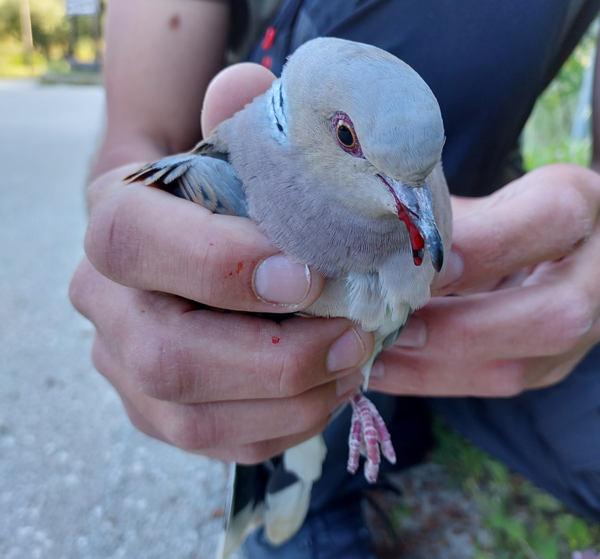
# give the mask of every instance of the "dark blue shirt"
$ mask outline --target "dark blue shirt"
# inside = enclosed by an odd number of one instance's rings
[[[476,196],[488,194],[500,186],[499,174],[508,156],[517,147],[519,136],[536,100],[559,70],[580,39],[600,8],[600,0],[285,0],[272,21],[271,41],[259,41],[249,55],[249,60],[268,65],[279,76],[286,57],[304,42],[318,36],[332,36],[372,44],[392,53],[412,66],[428,83],[440,102],[447,138],[443,156],[443,164],[451,191],[457,195]]]

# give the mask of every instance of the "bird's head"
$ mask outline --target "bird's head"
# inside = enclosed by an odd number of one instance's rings
[[[376,219],[400,219],[408,228],[415,266],[421,265],[424,249],[428,251],[435,269],[440,271],[443,261],[443,246],[434,216],[434,206],[427,178],[440,161],[444,140],[444,132],[439,106],[431,90],[415,71],[392,55],[374,47],[337,39],[323,38],[308,42],[296,51],[284,69],[281,80],[274,85],[270,99],[274,118],[290,146],[307,158],[307,164],[325,188],[329,199]]]

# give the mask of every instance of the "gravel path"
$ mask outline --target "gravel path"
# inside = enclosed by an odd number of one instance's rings
[[[432,463],[428,463],[391,476],[390,481],[402,491],[402,496],[396,496],[391,492],[370,494],[378,507],[386,513],[388,517],[394,521],[397,530],[393,538],[371,505],[366,507],[366,517],[377,547],[381,559],[470,559],[474,557],[478,543],[484,545],[490,543],[490,536],[483,526],[483,519],[481,511],[469,496],[459,489],[453,489],[443,467]]]
[[[86,221],[83,188],[88,167],[99,137],[104,103],[100,87],[39,86],[33,82],[0,81],[0,404],[0,558],[5,559],[143,559],[212,559],[225,503],[226,467],[221,463],[189,455],[148,438],[131,427],[113,390],[93,369],[89,356],[93,333],[91,325],[71,308],[67,295],[69,279],[83,253],[82,244]]]

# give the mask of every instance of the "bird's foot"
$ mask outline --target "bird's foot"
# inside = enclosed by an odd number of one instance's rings
[[[349,453],[347,469],[350,473],[354,474],[358,468],[360,453],[367,458],[364,468],[365,477],[369,483],[376,483],[378,475],[380,460],[380,451],[390,463],[396,464],[396,456],[389,432],[381,416],[371,401],[365,397],[363,393],[359,392],[350,398],[350,403],[353,409],[351,429],[349,439]]]

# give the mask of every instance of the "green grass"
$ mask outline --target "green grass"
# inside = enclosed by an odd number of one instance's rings
[[[600,549],[600,527],[573,514],[556,499],[520,476],[511,472],[504,464],[494,459],[468,442],[459,434],[437,420],[435,428],[438,445],[431,461],[443,465],[449,476],[449,484],[459,488],[471,497],[483,514],[485,526],[491,536],[491,543],[478,549],[475,559],[570,559],[571,552],[595,547]]]
[[[0,42],[0,78],[25,78],[38,77],[50,72],[54,74],[65,74],[70,72],[70,65],[64,58],[64,52],[58,51],[49,59],[38,51],[34,51],[32,64],[27,64],[23,55],[23,48],[20,42],[9,38]],[[82,37],[76,45],[75,56],[79,62],[90,62],[94,60],[94,42],[88,37]]]
[[[0,42],[0,77],[5,78],[24,78],[38,76],[47,71],[48,67],[48,62],[42,55],[36,52],[33,57],[32,65],[26,64],[23,55],[22,45],[18,42],[12,39],[8,39]]]

